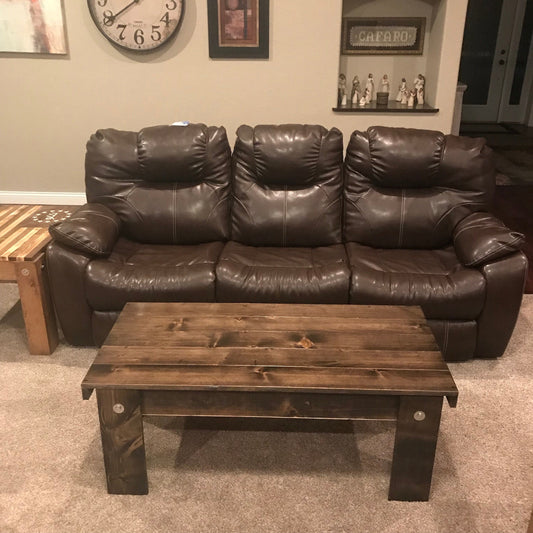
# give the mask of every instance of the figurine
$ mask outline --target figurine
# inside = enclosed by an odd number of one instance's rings
[[[361,96],[361,88],[359,79],[357,75],[355,75],[352,81],[351,100],[352,104],[357,104]]]
[[[338,92],[337,105],[338,107],[347,105],[346,104],[346,77],[343,73],[339,74],[338,87]]]
[[[415,103],[415,99],[417,92],[415,89],[411,89],[411,90],[409,93],[408,101],[407,103],[408,107],[413,107]]]
[[[402,78],[401,82],[396,99],[397,102],[401,102],[405,93],[405,97],[406,101],[401,103],[407,103],[407,94],[408,92],[405,78]]]
[[[416,100],[418,104],[423,104],[424,102],[424,96],[425,78],[422,74],[418,74],[417,78],[414,81],[414,85],[416,93]]]
[[[382,79],[381,82],[381,92],[386,93],[390,93],[390,81],[387,74],[384,74]]]
[[[402,93],[400,104],[408,104],[409,90],[408,92],[407,86]]]
[[[365,89],[364,93],[360,100],[359,99],[359,104],[360,106],[364,106],[370,102],[369,97],[369,90],[367,89]]]
[[[373,100],[374,92],[374,85],[373,74],[369,72],[366,84],[366,89],[368,92],[368,96],[365,95],[366,99],[367,102],[371,102]]]

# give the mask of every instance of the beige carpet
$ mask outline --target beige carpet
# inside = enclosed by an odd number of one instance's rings
[[[96,351],[92,349],[75,349],[62,343],[51,357],[27,355],[20,303],[14,285],[0,285],[0,417],[1,421],[0,488],[0,533],[129,532],[186,532],[381,533],[525,533],[533,501],[533,294],[525,297],[515,334],[504,357],[496,361],[478,361],[450,365],[460,391],[458,409],[444,408],[430,501],[426,503],[387,502],[387,495],[394,431],[391,422],[356,422],[353,433],[183,430],[181,419],[148,418],[145,427],[150,494],[146,496],[109,496],[106,491],[95,398],[82,402],[80,383]]]

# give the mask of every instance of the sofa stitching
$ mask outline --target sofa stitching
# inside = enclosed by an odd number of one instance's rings
[[[174,184],[173,193],[172,215],[173,217],[173,242],[176,243],[177,241],[177,183]]]
[[[58,233],[64,238],[68,240],[72,241],[81,247],[85,250],[93,253],[102,254],[107,254],[107,251],[101,248],[93,247],[89,246],[89,245],[78,238],[74,237],[74,236],[59,232],[56,228],[56,233]]]
[[[402,189],[401,192],[402,197],[401,198],[401,205],[400,222],[399,233],[398,246],[400,247],[402,246],[403,238],[404,227],[405,215],[405,189]]]

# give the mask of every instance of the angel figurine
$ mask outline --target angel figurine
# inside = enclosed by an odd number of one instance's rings
[[[346,105],[346,77],[342,72],[340,75],[339,73],[338,87],[338,91],[337,104],[339,107],[345,105]]]
[[[365,106],[368,103],[370,102],[370,95],[368,87],[367,90],[366,88],[364,94],[361,98],[359,102],[360,107],[361,106]]]
[[[366,84],[366,91],[368,91],[368,97],[365,93],[366,101],[370,103],[373,99],[374,91],[374,85],[373,74],[369,72]]]
[[[352,104],[357,104],[361,96],[361,87],[359,79],[357,75],[355,75],[352,81],[351,100]]]
[[[402,78],[401,82],[396,99],[397,102],[406,103],[407,103],[407,97],[408,91],[407,87],[406,80],[405,78]],[[406,97],[406,101],[402,102],[403,96],[404,94]]]
[[[384,74],[382,79],[381,82],[381,92],[386,93],[390,93],[390,81],[387,74]]]
[[[418,104],[423,104],[424,102],[425,79],[425,78],[422,74],[418,74],[417,78],[414,81],[414,85],[416,92],[416,99]]]
[[[414,105],[417,92],[416,89],[411,89],[411,92],[410,90],[409,95],[407,103],[408,107],[413,107]]]

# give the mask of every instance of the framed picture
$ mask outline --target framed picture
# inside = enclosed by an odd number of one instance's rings
[[[269,0],[207,0],[208,8],[209,56],[213,58],[269,58]]]
[[[347,55],[354,54],[366,54],[370,55],[381,54],[412,54],[421,55],[423,51],[426,18],[414,18],[394,17],[396,18],[343,18],[341,45],[341,54]]]
[[[64,22],[62,0],[19,0],[15,1],[9,0],[0,0],[0,52],[40,53],[45,54],[67,54],[67,48],[64,27]]]

